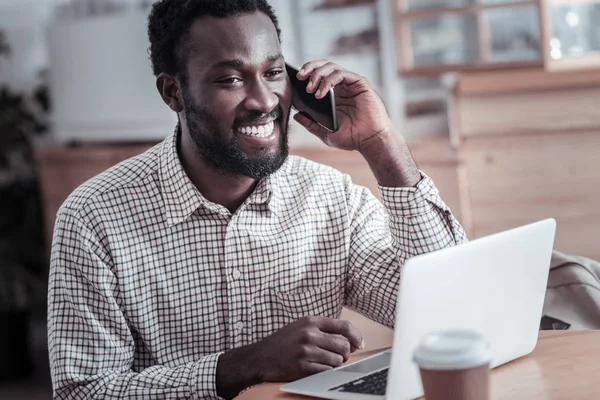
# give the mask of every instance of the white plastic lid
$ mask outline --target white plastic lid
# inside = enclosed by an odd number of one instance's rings
[[[413,359],[422,369],[431,370],[454,370],[472,368],[480,366],[491,362],[491,350],[488,342],[477,332],[465,330],[447,330],[449,331],[435,332],[424,336],[414,353]]]

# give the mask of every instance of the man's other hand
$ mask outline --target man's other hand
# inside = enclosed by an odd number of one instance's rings
[[[363,336],[349,321],[322,317],[311,316],[300,319],[286,326],[257,343],[225,352],[219,356],[216,377],[217,392],[219,396],[228,399],[232,398],[245,388],[263,382],[291,381],[339,366],[348,359],[349,355],[358,349],[364,348]]]
[[[261,381],[291,381],[342,365],[355,350],[364,348],[363,336],[354,325],[345,320],[311,316],[300,319],[288,325],[256,344],[256,352],[257,366]]]

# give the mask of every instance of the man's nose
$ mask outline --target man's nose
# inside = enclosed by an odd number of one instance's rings
[[[259,81],[252,85],[247,94],[245,104],[246,108],[251,111],[256,111],[262,113],[270,113],[279,103],[279,98],[267,82]]]

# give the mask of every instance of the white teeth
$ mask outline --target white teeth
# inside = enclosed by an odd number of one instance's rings
[[[269,137],[273,132],[274,128],[274,122],[270,122],[266,125],[254,126],[249,126],[240,128],[240,133],[250,136],[254,136],[258,137],[263,138]]]

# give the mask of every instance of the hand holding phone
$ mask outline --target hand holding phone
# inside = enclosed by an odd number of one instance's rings
[[[291,84],[293,96],[292,103],[293,108],[305,115],[329,131],[334,133],[338,128],[334,90],[332,87],[329,91],[323,98],[317,99],[313,93],[308,93],[306,90],[309,80],[299,80],[297,77],[298,69],[286,63],[286,68]]]

